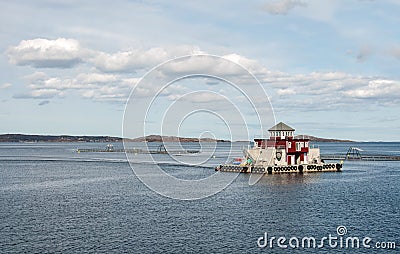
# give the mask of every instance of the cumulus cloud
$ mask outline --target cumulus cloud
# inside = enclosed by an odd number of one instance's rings
[[[73,77],[52,77],[42,72],[36,72],[30,75],[24,77],[28,83],[27,86],[31,91],[28,93],[18,94],[14,96],[14,98],[23,99],[31,98],[36,99],[48,99],[56,97],[64,97],[67,93],[76,92],[84,98],[96,100],[110,100],[121,101],[126,100],[133,86],[138,82],[139,78],[128,78],[117,75],[98,73],[81,73]]]
[[[354,98],[363,99],[375,99],[384,98],[388,99],[393,98],[391,99],[396,99],[400,97],[400,90],[399,92],[400,82],[398,81],[388,80],[382,79],[373,80],[369,81],[367,85],[357,88],[353,89],[343,92],[343,94]]]
[[[64,92],[60,90],[56,89],[45,89],[39,88],[41,89],[35,89],[28,93],[23,93],[14,95],[13,98],[20,99],[48,99],[52,98],[56,96],[62,97],[64,96]]]
[[[249,72],[254,75],[279,76],[279,72],[274,72],[269,70],[256,61],[237,54],[229,54],[219,57],[211,57],[207,55],[199,55],[195,57],[190,57],[176,60],[161,68],[162,75],[167,76],[183,76],[193,74],[201,74],[218,76],[223,79],[230,79],[231,81],[235,81],[239,83],[244,83],[250,80],[245,80],[245,78],[249,78]]]
[[[210,92],[206,92],[205,91],[201,92],[198,92],[185,94],[184,96],[174,97],[174,95],[170,95],[169,98],[170,99],[174,100],[179,99],[192,102],[195,103],[212,103],[216,104],[218,102],[222,100],[225,100],[225,97],[222,95]]]
[[[0,89],[6,89],[11,87],[13,85],[9,83],[5,83],[1,85],[0,84]]]
[[[294,89],[290,88],[286,88],[284,89],[278,89],[277,92],[278,95],[292,95],[296,94],[296,91]]]
[[[98,70],[102,72],[129,72],[133,73],[137,70],[153,67],[167,60],[182,56],[203,53],[197,46],[185,45],[181,45],[173,47],[156,47],[148,49],[135,49],[114,53],[110,53],[83,48],[78,41],[74,39],[60,38],[52,40],[40,38],[29,40],[23,40],[16,46],[10,46],[5,53],[8,57],[10,63],[22,66],[30,66],[36,68],[71,68],[82,62],[90,64]]]
[[[269,88],[267,91],[271,96],[275,108],[282,111],[289,110],[294,104],[298,110],[308,111],[313,110],[321,111],[328,110],[335,110],[342,108],[355,110],[360,109],[364,109],[370,105],[386,105],[399,103],[400,93],[398,89],[400,85],[399,81],[374,77],[359,76],[338,72],[315,72],[307,74],[293,75],[288,74],[275,80],[269,78]]]
[[[114,82],[116,77],[108,73],[134,73],[138,70],[149,69],[165,61],[179,57],[197,54],[206,54],[199,47],[191,45],[182,45],[171,47],[158,47],[147,49],[135,49],[113,53],[109,53],[82,48],[77,40],[71,39],[60,38],[52,40],[38,38],[31,40],[23,40],[16,46],[9,47],[5,54],[9,57],[10,63],[18,65],[28,65],[37,68],[45,67],[54,68],[69,68],[83,62],[96,68],[100,73],[81,74],[78,78],[84,83],[99,82]],[[187,61],[186,59],[182,65],[178,60],[174,65],[171,65],[171,72],[181,73],[197,71],[202,71],[206,72],[212,70],[216,73],[229,75],[233,75],[238,72],[240,66],[222,61],[220,63],[213,61],[206,64],[203,60],[201,63],[194,58]],[[248,69],[253,73],[262,73],[266,72],[265,68],[256,61],[236,54],[229,54],[222,57],[227,59]],[[46,78],[44,72],[36,72],[32,78],[36,80],[38,75]]]
[[[275,15],[286,15],[290,10],[295,8],[298,7],[306,7],[307,3],[304,2],[299,0],[278,0],[280,1],[271,2],[264,5],[264,10],[270,14]]]
[[[116,82],[120,79],[119,78],[117,75],[98,73],[80,73],[75,79],[81,83],[91,84],[94,83],[109,83]]]
[[[28,65],[37,68],[70,68],[83,61],[87,53],[85,49],[81,48],[79,43],[77,40],[71,39],[60,38],[53,40],[38,38],[39,39],[27,40],[23,40],[16,46],[9,47],[6,54],[12,64],[21,65]]]
[[[125,86],[112,85],[109,85],[105,86],[101,86],[91,89],[83,89],[82,91],[82,95],[83,97],[88,99],[92,99],[96,101],[103,101],[124,102],[127,100],[131,87]]]
[[[341,72],[313,72],[306,74],[294,74],[270,71],[251,61],[246,64],[257,71],[257,77],[264,85],[267,92],[271,97],[276,108],[289,110],[294,104],[298,109],[309,110],[326,110],[348,105],[354,105],[354,101],[365,100],[372,100],[376,103],[383,104],[396,101],[400,98],[398,90],[400,83],[394,80],[353,75]],[[58,96],[62,97],[69,92],[73,91],[77,92],[84,98],[99,101],[125,101],[129,95],[131,90],[140,79],[128,77],[121,75],[98,73],[82,73],[71,78],[51,77],[41,72],[37,72],[25,77],[29,83],[27,87],[31,90],[29,94],[16,95],[15,98],[25,98],[48,99]],[[170,86],[160,94],[170,100],[176,100],[189,91],[194,91],[178,83]],[[135,87],[135,96],[141,97],[154,96],[157,92],[155,87],[150,84],[146,86]],[[237,74],[232,67],[226,69],[222,62],[197,67],[206,71],[210,68],[226,74]],[[207,102],[216,101],[216,98],[207,93],[193,95],[189,97],[195,102]],[[196,69],[195,61],[173,67],[170,71],[192,71]],[[218,84],[207,85],[209,78],[204,78],[204,85],[211,91],[220,93]],[[229,97],[229,93],[221,93]],[[242,77],[239,72],[237,79]],[[198,87],[203,90],[206,87]],[[247,85],[246,81],[241,84]]]
[[[104,52],[99,52],[92,60],[95,67],[99,70],[105,72],[134,72],[138,69],[153,67],[165,61],[176,57],[195,54],[202,53],[198,47],[192,46],[182,45],[182,46],[171,48],[151,48],[147,50],[137,49],[128,51],[118,52],[113,54],[109,54]]]
[[[100,101],[125,101],[131,90],[140,79],[132,76],[135,70],[149,69],[164,61],[178,56],[203,53],[198,47],[192,46],[161,47],[148,49],[134,49],[113,54],[81,48],[77,40],[60,38],[56,40],[35,39],[28,41],[22,41],[18,46],[9,48],[7,52],[11,62],[19,65],[42,66],[48,66],[53,63],[52,67],[63,67],[72,66],[79,62],[85,62],[91,67],[89,71],[77,73],[71,77],[55,76],[50,76],[44,72],[36,72],[25,77],[29,92],[15,95],[14,98],[23,98],[48,99],[56,97],[62,97],[69,93],[76,93],[85,98]],[[382,104],[397,101],[400,96],[396,89],[399,85],[398,81],[380,78],[353,75],[342,72],[315,72],[300,74],[292,74],[268,69],[256,60],[232,53],[225,55],[220,58],[211,58],[201,59],[196,56],[175,61],[156,74],[165,77],[177,77],[195,73],[210,74],[229,79],[241,85],[252,85],[248,79],[247,72],[243,71],[242,67],[246,68],[261,81],[277,107],[294,104],[305,109],[323,109],[354,103],[355,100],[372,100]],[[160,95],[171,101],[188,92],[185,87],[176,84],[167,88]],[[135,96],[152,96],[157,92],[152,84],[136,87]],[[202,94],[192,97],[197,102],[214,102],[215,98]],[[204,85],[212,91],[218,92],[218,82],[207,84],[211,81],[205,77]],[[368,50],[360,50],[359,61],[364,60],[369,54]],[[282,6],[292,6],[294,1],[281,1]],[[400,58],[400,51],[392,50],[392,54]],[[8,88],[10,84],[2,84],[0,88]]]

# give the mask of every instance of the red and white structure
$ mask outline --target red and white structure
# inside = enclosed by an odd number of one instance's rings
[[[270,134],[270,139],[262,139],[258,138],[254,139],[255,145],[256,148],[267,149],[272,148],[278,152],[282,153],[281,158],[276,164],[281,164],[285,163],[288,165],[293,165],[313,163],[320,163],[319,154],[319,148],[309,148],[309,139],[303,138],[295,138],[294,135],[295,129],[289,126],[282,122],[281,122],[268,130]],[[312,151],[311,158],[307,155]],[[312,158],[315,161],[308,161]]]
[[[280,122],[268,130],[270,135],[270,138],[254,138],[254,148],[244,150],[244,159],[240,165],[234,164],[227,164],[218,166],[215,170],[234,172],[261,173],[301,172],[336,171],[341,171],[342,163],[334,164],[325,164],[320,157],[320,149],[317,147],[310,147],[309,139],[298,137],[296,138],[294,134],[295,130],[284,123]]]

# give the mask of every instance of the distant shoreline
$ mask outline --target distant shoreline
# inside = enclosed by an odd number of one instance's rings
[[[115,142],[123,142],[124,139],[120,137],[106,136],[89,136],[59,135],[41,135],[19,134],[0,134],[0,142],[23,143],[40,143],[38,142],[55,143],[80,142],[85,143],[97,143],[106,142],[110,143]],[[149,135],[150,136],[136,138],[132,139],[125,139],[124,141],[132,142],[231,142],[226,140],[217,140],[209,138],[200,138],[202,139],[195,138],[179,137],[171,136]]]
[[[23,143],[36,143],[40,142],[53,143],[79,142],[86,143],[97,143],[106,142],[110,143],[115,142],[122,142],[124,139],[120,137],[106,136],[93,136],[57,135],[41,135],[19,134],[0,134],[0,142]],[[124,141],[132,142],[231,142],[231,141],[219,139],[204,138],[200,139],[196,138],[181,137],[171,136],[149,135],[150,136],[136,138],[132,139],[126,139]],[[297,135],[296,138],[307,138],[314,142],[325,142],[336,143],[353,142],[357,141],[336,139],[325,138],[321,138],[308,135]],[[236,142],[249,142],[243,140],[241,141],[233,141]]]

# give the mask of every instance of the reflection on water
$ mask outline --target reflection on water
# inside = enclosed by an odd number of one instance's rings
[[[301,174],[289,173],[287,174],[278,174],[266,175],[260,179],[260,181],[256,184],[259,185],[265,185],[269,186],[274,185],[288,185],[305,184],[309,184],[314,182],[318,182],[320,174],[318,173],[311,173],[305,174],[307,173]]]

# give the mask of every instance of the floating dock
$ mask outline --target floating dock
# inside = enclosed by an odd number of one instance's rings
[[[342,164],[338,163],[337,164],[333,163],[326,164],[316,164],[302,165],[280,166],[271,166],[266,168],[261,166],[250,166],[230,165],[224,164],[226,165],[221,165],[215,168],[216,171],[226,172],[249,173],[273,174],[282,173],[301,173],[308,172],[306,173],[319,172],[340,172],[342,168]]]
[[[321,157],[322,160],[326,161],[333,160],[337,161],[338,160],[343,160],[358,161],[356,160],[363,161],[400,161],[400,156],[382,155],[364,155],[360,157],[349,157],[345,154],[322,154]]]
[[[343,160],[360,161],[400,161],[400,156],[394,155],[370,154],[372,153],[362,154],[363,150],[359,148],[355,147],[350,147],[347,152],[346,154],[321,154],[321,159],[325,161],[334,160],[340,160],[345,161]]]
[[[153,150],[141,149],[132,148],[134,149],[122,149],[124,148],[118,149],[115,148],[111,145],[107,145],[106,148],[102,149],[95,148],[83,149],[77,149],[76,151],[77,153],[90,152],[96,153],[117,152],[123,153],[146,154],[190,154],[199,153],[199,150],[176,150],[172,151],[168,150],[162,145],[160,145],[157,149]]]
[[[215,168],[216,171],[229,172],[252,173],[270,174],[283,173],[325,172],[340,172],[343,166],[343,160],[339,163],[326,163],[321,159],[319,147],[310,146],[310,139],[302,137],[297,137],[293,134],[296,130],[282,122],[280,122],[268,130],[269,134],[269,138],[263,137],[258,137],[254,139],[254,145],[252,148],[244,149],[242,158],[234,158],[233,161],[227,164],[220,165]]]

